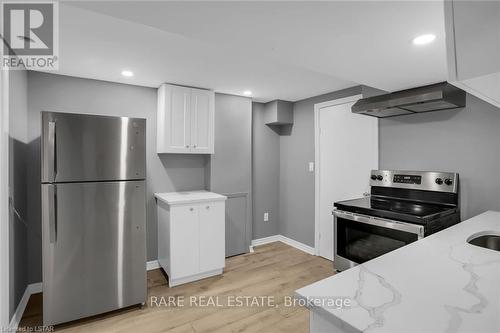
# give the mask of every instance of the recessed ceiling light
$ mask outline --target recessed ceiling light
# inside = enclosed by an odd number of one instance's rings
[[[134,73],[132,71],[128,70],[123,70],[121,73],[122,75],[126,77],[130,77],[134,76]]]
[[[413,44],[418,45],[424,45],[432,42],[436,39],[436,35],[432,34],[425,34],[415,37],[413,40]]]
[[[246,96],[251,96],[252,94],[253,93],[249,90],[247,90],[242,93]]]

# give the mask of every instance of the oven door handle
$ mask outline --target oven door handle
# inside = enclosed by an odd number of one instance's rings
[[[412,233],[417,235],[419,239],[424,237],[424,227],[420,225],[391,220],[375,217],[352,213],[348,213],[343,211],[338,210],[334,210],[333,212],[335,216],[356,222],[368,224],[384,228],[391,229]]]

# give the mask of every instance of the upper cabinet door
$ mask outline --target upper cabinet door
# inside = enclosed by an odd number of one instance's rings
[[[196,89],[172,85],[164,84],[158,89],[157,143],[157,153],[193,153],[210,154],[214,152],[214,92],[206,90]]]
[[[163,85],[159,88],[158,95],[157,139],[157,153],[183,153],[190,152],[191,144],[191,114],[190,109],[191,89],[183,87],[170,85]]]
[[[191,151],[197,153],[214,153],[214,94],[212,91],[196,89],[191,89]]]
[[[444,2],[445,8],[445,20],[447,49],[448,79],[451,83],[476,96],[500,108],[500,1],[465,1],[449,0]]]

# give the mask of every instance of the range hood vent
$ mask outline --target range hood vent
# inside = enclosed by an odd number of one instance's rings
[[[352,112],[381,118],[418,113],[443,110],[464,107],[466,103],[466,92],[446,82],[436,84],[385,94],[358,100],[352,107]]]

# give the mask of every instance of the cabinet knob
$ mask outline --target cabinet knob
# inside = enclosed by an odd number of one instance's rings
[[[210,209],[210,206],[206,206],[206,209]]]
[[[195,209],[191,207],[190,210],[191,211],[193,211]]]
[[[189,145],[186,145],[186,148],[189,148]]]
[[[198,145],[193,145],[193,148],[196,148],[197,146]]]

